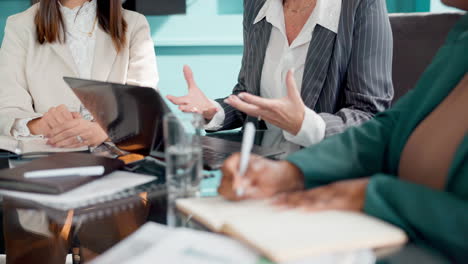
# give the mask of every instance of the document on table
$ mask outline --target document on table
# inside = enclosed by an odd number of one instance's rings
[[[18,154],[32,154],[51,153],[74,152],[87,151],[89,147],[75,148],[72,149],[68,148],[55,148],[47,144],[47,139],[35,137],[29,138],[24,137],[22,138],[16,139],[12,137],[6,136],[0,136],[0,149],[9,151]]]
[[[116,263],[125,264],[170,263],[187,264],[196,264],[200,263],[207,264],[256,264],[260,257],[254,252],[240,243],[230,238],[212,233],[198,231],[187,229],[174,229],[154,223],[147,223],[141,228],[125,240],[119,244],[91,262],[90,264],[112,264]]]
[[[126,239],[100,256],[93,260],[90,264],[115,264],[113,263],[128,264],[167,263],[190,264],[235,264],[239,263],[246,264],[264,264],[269,263],[253,250],[245,246],[241,243],[228,237],[214,233],[203,232],[183,228],[177,229],[171,228],[154,223],[147,223],[137,231]],[[371,264],[375,263],[375,256],[371,250],[359,250],[354,252],[331,254],[316,257],[305,260],[292,262],[283,264]]]
[[[138,186],[155,180],[156,177],[120,171],[115,171],[115,172],[65,193],[58,195],[50,195],[34,193],[4,190],[0,190],[0,195],[32,201],[54,208],[62,210],[73,209],[100,198],[113,195],[126,189]]]

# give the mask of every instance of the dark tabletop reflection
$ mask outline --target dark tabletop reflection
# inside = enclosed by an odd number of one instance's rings
[[[73,251],[75,259],[85,263],[100,255],[135,231],[145,223],[150,221],[177,227],[199,228],[198,225],[176,211],[173,206],[173,202],[168,202],[164,196],[143,192],[121,201],[114,201],[79,209],[67,211],[61,211],[48,208],[35,204],[10,198],[4,200],[4,220],[7,257],[7,264],[13,264],[34,263],[61,264],[65,263],[66,255]]]

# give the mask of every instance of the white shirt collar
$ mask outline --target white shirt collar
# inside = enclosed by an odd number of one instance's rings
[[[71,9],[60,4],[60,9],[62,13],[67,33],[77,35],[82,35],[82,33],[92,30],[95,26],[95,22],[97,11],[97,5],[96,0],[91,0],[93,1],[86,2],[81,6],[76,7]]]
[[[339,32],[338,31],[339,23],[341,14],[342,4],[342,0],[317,0],[317,5],[312,15],[316,15],[318,24],[326,28],[335,33]],[[278,7],[281,7],[281,17],[284,24],[284,19],[282,13],[283,9],[282,0],[266,0],[264,5],[259,12],[253,24],[255,24],[266,18],[272,23],[271,21],[277,21],[278,17]]]
[[[87,12],[90,10],[94,11],[95,10],[97,9],[97,4],[95,0],[90,0],[92,1],[86,1],[82,6],[78,6],[72,9],[62,5],[60,1],[59,2],[60,8],[63,13],[77,16],[78,11],[83,12]]]

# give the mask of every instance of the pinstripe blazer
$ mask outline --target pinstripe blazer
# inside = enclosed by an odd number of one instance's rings
[[[301,95],[306,106],[320,114],[326,123],[326,137],[342,132],[348,127],[358,125],[370,119],[377,113],[383,111],[389,107],[393,96],[392,73],[393,39],[385,2],[384,0],[342,0],[342,10],[337,34],[319,25],[315,27],[306,60]],[[259,95],[260,91],[260,82],[265,56],[273,26],[264,19],[254,25],[254,20],[267,0],[244,0],[244,50],[242,64],[237,84],[234,88],[233,94],[244,92]],[[265,127],[253,118],[248,116],[225,103],[224,98],[216,100],[224,108],[225,118],[222,130],[232,129],[240,127],[247,121],[256,123],[259,128]]]

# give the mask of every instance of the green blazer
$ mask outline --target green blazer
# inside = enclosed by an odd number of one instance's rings
[[[342,180],[371,176],[370,182],[367,188],[364,211],[368,214],[379,218],[403,228],[414,242],[435,249],[454,260],[468,261],[468,132],[459,148],[449,173],[445,191],[438,191],[422,186],[398,180],[398,170],[401,153],[409,137],[421,121],[425,119],[457,85],[468,71],[468,15],[465,15],[449,34],[448,39],[420,80],[416,87],[403,98],[391,109],[376,116],[376,118],[359,127],[352,128],[343,134],[332,137],[317,145],[289,156],[287,160],[296,165],[304,173],[307,189]],[[468,123],[468,101],[466,110]]]

